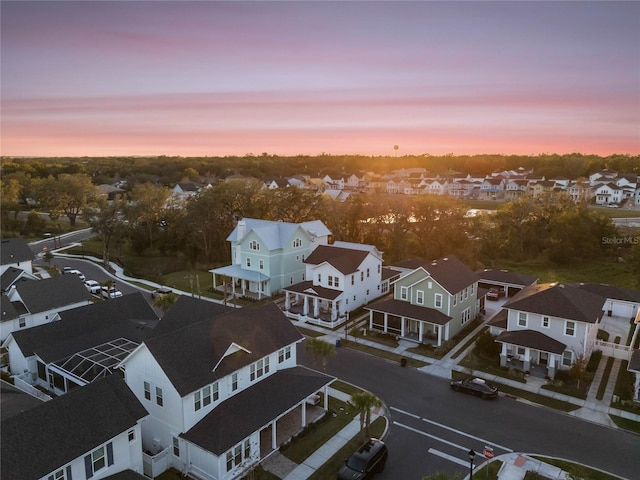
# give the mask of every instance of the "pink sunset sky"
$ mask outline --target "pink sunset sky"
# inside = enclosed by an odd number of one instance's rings
[[[256,154],[298,155],[335,154],[391,155],[399,144],[399,155],[500,153],[505,154],[580,153],[606,155],[617,153],[640,154],[640,2],[585,1],[555,2],[407,2],[347,1],[252,2],[178,1],[46,2],[1,1],[1,154],[7,156],[82,156],[149,155],[213,156]]]

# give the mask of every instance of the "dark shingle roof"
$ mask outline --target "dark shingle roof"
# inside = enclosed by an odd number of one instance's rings
[[[14,386],[4,381],[0,381],[0,416],[1,420],[4,420],[37,406],[41,405],[43,401],[14,387]]]
[[[304,263],[315,265],[319,265],[325,262],[331,265],[343,274],[349,274],[358,271],[358,268],[368,255],[367,251],[361,250],[338,247],[327,245],[318,245],[315,249],[304,261]]]
[[[216,455],[220,455],[251,434],[268,424],[280,415],[333,381],[333,377],[302,367],[298,366],[289,369],[281,370],[260,381],[250,388],[242,391],[222,403],[181,437]]]
[[[0,321],[4,322],[6,321],[15,319],[19,317],[19,313],[14,305],[4,293],[2,293],[0,299],[1,318]]]
[[[496,341],[498,342],[516,345],[556,354],[562,354],[566,347],[566,345],[540,332],[532,330],[517,330],[515,331],[506,331],[501,333],[496,337]]]
[[[90,300],[92,297],[82,282],[77,275],[58,275],[50,278],[39,280],[21,280],[15,283],[17,292],[30,313],[37,313],[64,307]]]
[[[7,265],[25,261],[33,261],[34,255],[26,242],[23,238],[10,238],[0,240],[0,253],[1,265]]]
[[[508,318],[508,312],[506,309],[502,309],[486,323],[490,326],[505,329],[507,328]]]
[[[324,299],[334,300],[343,293],[341,290],[332,289],[317,285],[314,286],[312,281],[305,281],[286,287],[282,290],[293,292],[302,293]]]
[[[7,479],[30,478],[41,478],[136,425],[138,421],[148,415],[144,408],[119,375],[111,375],[89,385],[75,389],[64,395],[3,421],[1,425],[2,434],[1,453],[2,462],[0,476]]]
[[[286,317],[274,302],[254,308],[246,307],[215,317],[202,320],[167,334],[153,337],[144,342],[147,347],[180,395],[184,396],[225,376],[230,373],[286,346],[302,340],[302,336]],[[241,350],[225,357],[224,355],[233,343],[249,351]]]
[[[589,323],[595,323],[601,318],[604,300],[600,296],[574,286],[557,283],[549,283],[526,287],[504,304],[504,308],[541,314],[566,319]]]
[[[185,295],[180,295],[158,324],[154,329],[152,336],[156,336],[164,334],[177,329],[182,328],[201,321],[206,318],[210,318],[224,314],[234,310],[232,306],[227,306],[217,303],[199,299]]]
[[[24,270],[14,267],[9,267],[2,275],[0,278],[0,289],[5,293],[9,287],[24,273]]]
[[[20,331],[13,332],[13,337],[25,357],[37,354],[45,361],[56,361],[91,347],[119,338],[127,338],[132,341],[140,342],[152,331],[148,329],[140,329],[139,321],[148,322],[157,321],[157,316],[140,292],[77,308],[60,313],[61,320]]]
[[[413,259],[400,262],[394,265],[400,268],[414,270],[421,267],[429,273],[433,279],[450,293],[455,294],[472,284],[480,280],[479,276],[453,255],[449,255],[440,259],[430,261],[419,260]]]
[[[364,307],[365,309],[375,311],[388,313],[394,315],[415,319],[438,325],[444,325],[449,322],[452,318],[439,311],[428,307],[410,304],[410,302],[393,299],[386,299],[369,305]]]
[[[513,271],[493,269],[481,269],[476,271],[481,280],[485,280],[515,285],[526,286],[536,283],[537,277]]]
[[[631,302],[640,303],[640,291],[632,290],[617,286],[604,284],[590,283],[573,284],[582,289],[600,296],[604,299],[611,299]]]

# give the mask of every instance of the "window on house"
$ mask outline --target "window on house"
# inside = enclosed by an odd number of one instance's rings
[[[131,430],[129,430],[127,434],[128,438],[128,440],[130,443],[135,441],[135,430],[133,429]]]
[[[550,320],[548,316],[543,316],[542,318],[542,322],[541,324],[543,328],[549,328],[550,324]]]
[[[443,298],[442,294],[435,294],[434,300],[434,304],[435,308],[442,308],[442,304]]]
[[[249,248],[250,250],[259,251],[260,249],[260,244],[256,241],[254,240],[249,243]]]
[[[26,318],[24,317],[20,317],[19,320],[19,328],[24,328],[26,325]]]
[[[211,403],[212,399],[211,394],[211,385],[204,387],[202,391],[202,398],[203,406],[207,406]]]
[[[179,440],[177,437],[173,437],[172,443],[173,455],[176,457],[180,457],[180,449]]]
[[[157,387],[155,388],[156,396],[156,401],[157,405],[162,407],[163,405],[163,391],[161,387]]]
[[[377,273],[380,273],[381,269],[381,267],[379,263],[377,266]]]
[[[238,388],[238,375],[237,373],[233,373],[231,377],[231,389],[232,391],[236,391]]]
[[[400,289],[400,296],[401,300],[407,300],[408,296],[408,288],[405,286],[401,286]]]
[[[454,295],[453,298],[453,306],[456,306],[457,304],[457,295]]]
[[[317,276],[318,285],[319,284],[321,284],[322,280],[321,281],[321,276],[320,272]]]
[[[370,270],[371,269],[367,268],[366,273],[366,277],[369,278],[370,276]]]
[[[370,293],[370,291],[368,288],[366,291],[366,292],[367,297]]]
[[[466,308],[462,313],[462,322],[460,323],[464,324],[467,323],[470,319],[471,317],[470,312],[470,308]]]
[[[201,409],[202,408],[202,404],[201,391],[197,391],[194,395],[194,410],[197,411]]]
[[[264,262],[261,258],[259,261],[259,269],[262,270],[264,269]]]
[[[333,276],[328,276],[328,286],[333,286]]]
[[[212,399],[214,402],[218,400],[219,398],[219,386],[217,381],[216,383],[215,383],[211,385],[212,389]]]
[[[239,465],[242,461],[242,447],[241,445],[237,445],[234,449],[234,461],[235,465]]]
[[[248,257],[246,259],[246,265],[247,267],[251,267],[251,259],[252,258]]]
[[[474,293],[475,284],[472,284],[470,288],[470,294],[473,295]]]
[[[151,391],[149,382],[144,381],[144,398],[147,400],[151,400]]]
[[[296,238],[293,243],[293,247],[296,248],[298,248],[302,246],[302,242],[301,239],[297,238]]]
[[[518,316],[517,325],[520,327],[527,327],[527,313],[525,312],[518,312]]]
[[[427,285],[429,289],[431,289],[433,285],[433,282],[432,281],[428,281]]]
[[[352,274],[351,277],[351,285],[354,285],[355,283],[355,274]]]
[[[565,366],[569,367],[572,365],[573,361],[573,355],[572,351],[568,350],[563,351],[562,361],[562,365]]]
[[[334,286],[338,288],[339,288],[339,277],[334,277]]]
[[[361,271],[361,281],[364,281],[364,273],[365,272]]]
[[[66,469],[61,469],[55,472],[47,478],[49,479],[47,480],[70,480],[72,479],[71,474],[71,466],[67,466]]]
[[[261,377],[269,372],[269,357],[265,357],[264,359],[261,359],[254,363],[250,365],[250,380],[253,381],[256,379]]]
[[[424,303],[424,291],[422,290],[418,290],[416,293],[416,303],[420,305],[423,305]]]
[[[97,473],[106,468],[114,464],[113,455],[113,446],[111,442],[103,446],[95,449],[89,454],[84,457],[85,463],[85,472],[87,478],[91,478]]]
[[[565,335],[574,337],[576,332],[575,331],[576,323],[573,321],[566,321],[565,324]]]
[[[243,448],[244,452],[243,452],[245,460],[250,457],[251,449],[251,445],[249,440],[248,439],[243,442]]]
[[[281,363],[291,358],[291,346],[288,346],[278,351],[278,362]]]

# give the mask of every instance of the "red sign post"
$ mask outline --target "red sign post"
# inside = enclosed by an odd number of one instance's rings
[[[494,458],[494,453],[492,448],[487,446],[485,446],[483,453],[483,456],[484,454],[485,458],[490,459]]]

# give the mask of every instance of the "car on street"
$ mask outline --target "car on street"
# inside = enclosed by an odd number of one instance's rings
[[[85,281],[86,278],[84,274],[80,271],[76,269],[66,269],[66,266],[64,270],[63,269],[63,274],[73,274],[77,275],[80,279],[80,280]]]
[[[122,292],[117,289],[116,287],[112,286],[111,287],[103,286],[101,290],[102,299],[103,298],[114,298],[121,297],[123,296]]]
[[[378,439],[371,438],[364,444],[346,461],[344,466],[338,472],[338,480],[360,480],[372,478],[374,474],[383,471],[388,457],[388,449],[385,443]]]
[[[156,289],[151,292],[151,298],[154,299],[163,295],[169,294],[174,292],[170,288],[162,286],[157,289]]]
[[[86,280],[84,283],[88,291],[92,294],[96,294],[96,295],[100,293],[101,287],[99,283],[97,281],[93,280]]]
[[[486,298],[489,300],[497,300],[505,296],[505,292],[503,289],[495,288],[491,288],[487,294],[486,293]]]
[[[470,377],[459,380],[452,380],[450,383],[450,387],[455,391],[459,391],[472,394],[480,397],[484,399],[495,398],[498,396],[498,388],[488,383],[483,379],[475,377]]]

